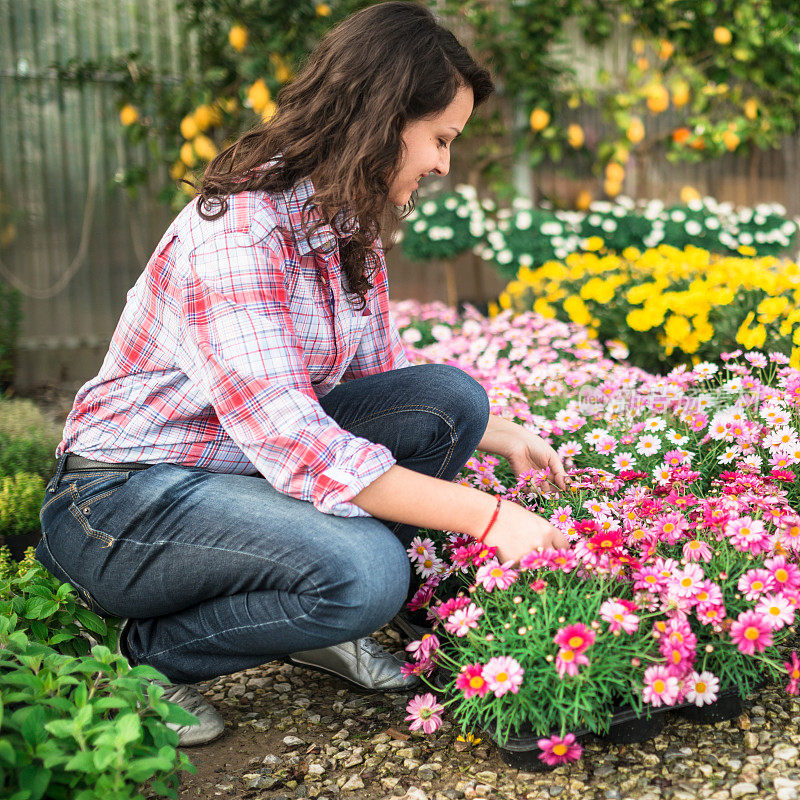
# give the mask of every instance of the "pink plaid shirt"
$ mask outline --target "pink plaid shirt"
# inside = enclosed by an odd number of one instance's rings
[[[364,311],[356,310],[344,286],[333,228],[325,224],[307,241],[302,232],[301,207],[314,188],[307,179],[285,193],[244,192],[231,196],[226,214],[207,222],[196,213],[196,199],[179,213],[131,290],[98,375],[79,389],[56,454],[66,451],[97,460],[111,462],[177,463],[217,472],[264,476],[278,491],[313,503],[320,511],[340,516],[370,516],[349,501],[396,462],[388,448],[348,433],[323,411],[318,400],[340,382],[410,365],[389,311],[385,262],[379,240],[376,248],[380,261]],[[333,251],[326,255],[312,253],[312,247]]]

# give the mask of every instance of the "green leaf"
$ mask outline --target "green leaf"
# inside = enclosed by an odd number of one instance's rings
[[[11,743],[6,739],[0,739],[0,760],[13,767],[17,764],[17,753]]]
[[[108,768],[115,760],[119,758],[119,750],[114,748],[111,744],[96,749],[93,753],[93,762],[95,769],[99,772],[106,772]]]
[[[131,780],[140,783],[151,777],[158,771],[166,771],[172,769],[173,763],[171,759],[159,757],[148,757],[139,760],[129,766],[126,772],[127,777]]]
[[[74,720],[70,719],[59,719],[55,720],[52,720],[44,725],[45,729],[54,736],[61,738],[71,738],[76,730],[77,727]]]
[[[51,771],[43,768],[37,764],[30,764],[23,768],[19,774],[19,784],[20,788],[29,790],[28,796],[29,800],[40,800],[43,796],[46,789],[50,782],[51,775]]]
[[[116,740],[122,745],[136,740],[141,736],[142,730],[141,723],[139,717],[136,713],[128,713],[120,716],[115,720],[116,734]]]
[[[89,631],[103,635],[107,634],[107,627],[105,621],[100,617],[87,609],[78,606],[75,611],[75,618]]]
[[[88,773],[90,774],[95,772],[94,764],[93,751],[79,751],[64,765],[64,769],[68,771],[74,771]]]

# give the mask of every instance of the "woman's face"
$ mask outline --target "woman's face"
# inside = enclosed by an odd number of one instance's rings
[[[450,144],[461,132],[473,111],[473,92],[470,86],[461,86],[447,108],[433,116],[408,123],[402,133],[401,167],[389,189],[389,199],[395,206],[404,206],[409,200],[412,193],[418,188],[420,179],[431,172],[442,176],[448,174],[450,161]]]

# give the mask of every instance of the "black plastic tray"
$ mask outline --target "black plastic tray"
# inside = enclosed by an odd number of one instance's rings
[[[687,702],[677,705],[656,707],[643,705],[641,714],[631,707],[616,707],[612,713],[608,733],[599,734],[585,727],[573,731],[577,742],[590,735],[617,745],[638,743],[654,738],[662,731],[667,712],[673,712],[695,723],[710,724],[735,719],[743,713],[743,699],[736,688],[720,692],[719,698],[714,703],[699,707]],[[548,765],[539,758],[540,752],[537,741],[542,737],[528,728],[509,736],[502,746],[498,741],[496,734],[484,728],[482,733],[497,746],[503,761],[511,767],[530,772],[547,771],[554,768]],[[445,686],[450,678],[445,670],[437,670],[432,677],[432,682],[441,693],[445,693]]]

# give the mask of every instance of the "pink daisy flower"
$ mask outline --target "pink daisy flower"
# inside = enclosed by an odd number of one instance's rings
[[[604,620],[609,623],[609,629],[612,633],[622,629],[625,633],[632,634],[638,629],[639,621],[639,617],[632,613],[632,604],[628,605],[618,600],[610,599],[602,604],[599,610],[600,617]]]
[[[719,680],[713,673],[706,671],[699,674],[695,670],[686,680],[688,686],[688,690],[685,695],[685,699],[697,706],[707,705],[717,700],[719,687]]]
[[[740,651],[750,656],[756,651],[761,652],[772,644],[772,630],[770,625],[761,614],[754,612],[742,612],[732,624],[730,634]]]
[[[685,544],[682,551],[685,559],[690,562],[702,561],[708,564],[712,559],[712,550],[707,542],[697,539],[692,539]]]
[[[742,575],[737,583],[737,587],[744,595],[747,600],[752,601],[775,588],[771,573],[765,569],[751,569]]]
[[[501,565],[495,558],[479,567],[476,576],[476,583],[481,584],[486,591],[490,592],[497,588],[502,590],[507,588],[515,582],[518,576],[518,572],[511,567],[515,560],[508,560]]]
[[[416,563],[421,563],[427,558],[436,558],[435,546],[432,540],[428,538],[423,538],[417,535],[412,541],[407,551],[411,560]]]
[[[576,761],[581,757],[583,750],[582,746],[575,741],[575,736],[571,733],[567,733],[563,738],[556,735],[538,740],[537,744],[541,752],[539,758],[544,762],[550,766]]]
[[[693,597],[695,593],[701,585],[705,578],[704,570],[698,565],[691,563],[686,566],[683,570],[676,570],[673,577],[673,581],[670,584],[670,589],[672,589],[681,597]]]
[[[644,684],[642,695],[644,701],[656,707],[663,705],[673,705],[677,699],[680,692],[680,685],[677,677],[673,675],[667,667],[660,665],[655,665],[648,668],[644,674]]]
[[[415,660],[422,661],[429,659],[438,649],[440,645],[438,637],[434,634],[426,634],[419,640],[413,641],[407,645],[405,649],[413,656]]]
[[[572,519],[572,509],[568,506],[561,506],[554,509],[549,519],[551,524],[560,529],[569,525]]]
[[[478,621],[485,611],[472,602],[468,606],[457,609],[448,618],[444,623],[445,631],[458,637],[464,637],[470,630],[478,627]]]
[[[656,592],[664,584],[664,579],[656,567],[644,567],[634,573],[634,590],[644,589]]]
[[[699,605],[717,605],[722,603],[722,591],[719,585],[708,579],[703,581],[699,584],[694,596],[695,599]]]
[[[701,624],[706,625],[719,626],[726,616],[726,608],[722,605],[704,604],[696,608],[696,615]]]
[[[555,660],[555,666],[559,677],[563,679],[564,675],[574,676],[578,674],[580,667],[585,666],[589,664],[589,660],[583,652],[578,652],[571,649],[560,649]]]
[[[664,515],[653,521],[654,529],[660,539],[670,544],[676,544],[683,536],[689,525],[687,520],[678,512],[672,512]]]
[[[482,697],[490,692],[490,688],[486,680],[483,675],[483,669],[482,665],[478,663],[463,666],[456,679],[456,687],[463,692],[465,698],[468,699],[474,696]]]
[[[775,594],[769,594],[761,598],[755,608],[755,612],[763,615],[764,619],[769,623],[774,630],[778,630],[793,623],[795,616],[795,609],[791,602],[784,596]]]
[[[557,633],[554,637],[554,642],[561,648],[581,652],[587,649],[594,643],[596,636],[594,631],[582,623],[574,623],[559,629]]]
[[[405,720],[410,722],[410,730],[422,729],[427,734],[435,732],[440,726],[442,722],[441,714],[444,710],[444,706],[438,703],[436,698],[431,692],[423,695],[417,695],[409,702],[406,708],[408,715]]]
[[[764,566],[770,573],[776,587],[780,589],[795,589],[800,588],[800,570],[796,564],[787,563],[785,556],[781,556],[765,559]]]
[[[495,697],[500,697],[510,692],[517,693],[523,680],[524,671],[516,659],[506,656],[500,656],[490,659],[483,668],[483,676],[487,683],[490,690],[494,692]]]
[[[787,662],[784,662],[784,668],[786,669],[789,676],[789,683],[786,688],[786,691],[790,694],[794,695],[798,694],[798,685],[800,682],[800,658],[799,660],[797,654],[794,650],[791,655],[791,661]]]
[[[748,516],[728,521],[725,530],[725,535],[729,537],[733,546],[741,551],[748,551],[754,554],[758,554],[769,549],[769,537],[761,520],[755,520]]]

